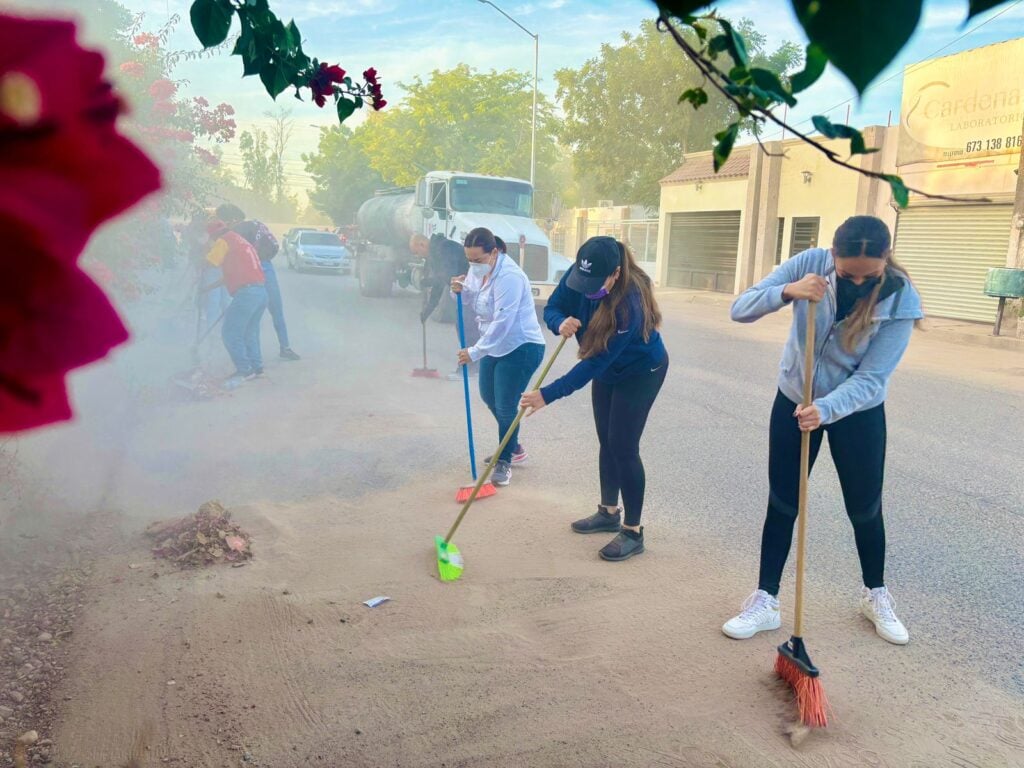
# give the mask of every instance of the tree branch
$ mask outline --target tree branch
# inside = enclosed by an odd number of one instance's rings
[[[669,32],[675,42],[682,50],[686,56],[723,96],[735,106],[742,117],[752,116],[756,119],[771,122],[822,153],[830,162],[870,178],[889,183],[889,175],[866,169],[842,159],[839,154],[777,117],[771,109],[743,104],[727,90],[727,86],[736,85],[727,74],[718,69],[715,64],[694,48],[676,28],[666,16],[662,15],[657,18],[657,28]],[[906,187],[907,191],[929,199],[957,202],[989,202],[986,198],[968,199],[929,193],[916,188]],[[767,151],[756,132],[755,137],[762,150]]]

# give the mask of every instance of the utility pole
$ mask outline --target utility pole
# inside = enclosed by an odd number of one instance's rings
[[[532,32],[526,28],[515,19],[490,0],[477,0],[483,4],[490,5],[534,40],[535,54],[535,64],[533,86],[533,101],[531,125],[531,146],[530,169],[530,181],[532,187],[535,183],[536,159],[536,135],[537,113],[539,58],[539,35]]]

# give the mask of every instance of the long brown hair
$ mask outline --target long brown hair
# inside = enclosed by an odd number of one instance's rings
[[[620,306],[634,289],[639,292],[641,309],[643,316],[643,338],[646,343],[650,339],[650,333],[661,326],[662,316],[654,295],[653,283],[648,275],[639,267],[631,250],[624,243],[617,241],[621,253],[620,274],[607,297],[603,299],[590,321],[579,348],[579,358],[584,359],[604,353],[607,349],[610,338],[616,333],[618,319],[620,315]]]
[[[887,267],[878,283],[869,295],[857,301],[847,318],[841,341],[846,352],[853,352],[871,327],[879,296],[887,279],[892,279],[889,273],[890,269],[910,283],[910,277],[906,270],[896,262],[891,253],[891,236],[888,228],[882,220],[872,216],[862,215],[848,218],[836,231],[833,241],[833,258],[861,257],[886,259]]]

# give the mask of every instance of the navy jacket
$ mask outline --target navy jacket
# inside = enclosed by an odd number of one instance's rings
[[[646,343],[643,337],[643,315],[639,289],[634,289],[619,306],[615,333],[609,340],[607,351],[580,361],[568,373],[540,390],[546,404],[567,396],[587,385],[591,380],[612,383],[656,369],[667,361],[667,351],[658,330],[652,330]],[[574,266],[567,271],[548,301],[544,311],[544,322],[556,336],[561,323],[570,316],[581,321],[581,326],[576,335],[577,341],[581,341],[594,314],[603,300],[589,300],[582,294],[567,287],[566,281]]]

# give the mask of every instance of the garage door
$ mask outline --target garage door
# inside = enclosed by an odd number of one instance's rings
[[[988,269],[1005,266],[1012,215],[1012,205],[982,205],[931,206],[908,209],[899,213],[894,253],[897,259],[908,271],[921,294],[926,315],[936,317],[992,322],[998,301],[985,297],[983,290]]]
[[[726,211],[682,213],[669,214],[668,272],[667,277],[668,286],[733,293],[740,232],[740,211]]]

